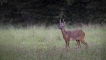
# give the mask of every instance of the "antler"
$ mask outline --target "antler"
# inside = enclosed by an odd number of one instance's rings
[[[61,24],[61,20],[60,18],[60,22]]]
[[[63,17],[63,21],[64,23],[64,19]]]

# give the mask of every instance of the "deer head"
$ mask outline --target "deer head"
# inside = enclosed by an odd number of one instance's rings
[[[64,20],[64,18],[62,23],[60,18],[60,24],[59,28],[62,29],[63,29],[65,24]]]

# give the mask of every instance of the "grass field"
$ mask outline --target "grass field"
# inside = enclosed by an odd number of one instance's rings
[[[76,41],[70,41],[70,49],[68,50],[65,49],[65,42],[62,37],[61,31],[58,29],[58,25],[48,27],[42,26],[31,26],[23,28],[22,27],[16,28],[12,26],[0,27],[0,60],[106,60],[106,25],[101,25],[103,26],[97,25],[91,25],[89,24],[88,26],[84,25],[81,27],[69,26],[69,25],[65,28],[68,30],[72,30],[81,29],[86,33],[85,40],[88,43],[89,47],[88,49],[85,49],[85,47],[82,43],[81,46],[83,47],[79,50],[78,51]]]

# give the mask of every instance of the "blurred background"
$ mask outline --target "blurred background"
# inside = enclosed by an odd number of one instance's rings
[[[106,0],[0,0],[0,60],[106,60]],[[80,50],[77,50],[77,46],[76,41],[70,41],[70,46],[69,50],[65,50],[65,47],[66,45],[61,33],[61,32],[58,27],[59,27],[59,20],[64,18],[66,23],[65,29],[66,27],[66,30],[76,30],[80,29],[84,31],[86,35],[85,38],[85,40],[88,44],[89,48],[87,49],[84,48],[86,47],[82,44],[81,43],[82,47]]]
[[[106,22],[106,1],[104,0],[0,0],[0,24],[10,24],[15,25],[20,24],[25,26],[29,25],[42,24],[49,25],[56,24],[58,23],[60,18],[64,18],[66,22],[68,22],[70,24],[77,24],[81,23],[86,24],[90,23],[97,24],[105,24]]]

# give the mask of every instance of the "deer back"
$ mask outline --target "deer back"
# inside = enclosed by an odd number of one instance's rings
[[[67,31],[65,32],[67,33],[63,34],[63,38],[66,39],[78,40],[80,38],[84,38],[85,34],[82,30],[76,30],[72,31]]]

